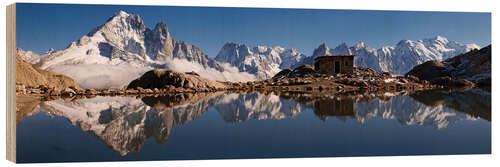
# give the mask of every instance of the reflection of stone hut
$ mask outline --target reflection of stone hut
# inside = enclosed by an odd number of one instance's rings
[[[344,55],[342,56],[321,56],[316,58],[314,64],[314,69],[320,73],[324,74],[333,75],[339,73],[348,74],[352,74],[354,69],[354,55]]]
[[[350,98],[345,98],[347,99],[339,99],[341,100],[333,99],[324,99],[318,100],[314,102],[314,113],[318,116],[323,120],[325,120],[329,117],[336,117],[341,119],[345,119],[350,117],[354,117],[354,100]]]

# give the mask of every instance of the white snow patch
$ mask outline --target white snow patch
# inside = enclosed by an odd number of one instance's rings
[[[166,63],[167,68],[179,72],[189,72],[193,71],[197,73],[202,77],[210,80],[223,81],[251,81],[256,80],[255,75],[250,74],[246,72],[240,72],[236,67],[232,66],[227,63],[223,63],[219,64],[225,69],[221,72],[213,68],[206,68],[202,66],[202,65],[198,63],[194,63],[183,59],[178,59],[174,58]]]
[[[384,81],[385,83],[389,83],[395,81],[395,79],[391,78],[386,79]]]

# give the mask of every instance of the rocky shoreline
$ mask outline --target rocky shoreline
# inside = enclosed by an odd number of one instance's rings
[[[204,92],[263,92],[320,94],[333,95],[374,93],[378,94],[388,92],[396,93],[399,92],[410,92],[423,90],[449,88],[457,86],[467,88],[474,87],[474,84],[469,83],[462,85],[455,84],[445,85],[438,85],[426,80],[421,80],[416,77],[410,75],[406,76],[393,76],[388,73],[381,73],[369,68],[357,67],[353,74],[339,74],[332,76],[317,73],[311,66],[305,65],[292,70],[284,70],[272,78],[260,81],[242,82],[220,82],[207,80],[192,72],[183,73],[162,69],[157,69],[147,73],[142,77],[131,82],[126,89],[113,90],[109,89],[84,89],[72,86],[62,89],[40,85],[36,87],[32,86],[27,86],[20,83],[16,83],[16,95],[21,96],[34,96],[46,100],[61,98],[77,98],[101,96],[159,96],[169,94],[178,94]]]

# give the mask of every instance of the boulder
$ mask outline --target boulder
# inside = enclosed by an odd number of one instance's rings
[[[158,88],[154,88],[153,91],[156,95],[157,94],[161,93],[161,92]]]
[[[85,94],[92,95],[96,95],[99,93],[94,89],[87,89],[85,92]]]
[[[185,72],[185,73],[190,75],[201,76],[199,74],[193,71],[191,72]]]
[[[336,82],[341,84],[348,85],[363,87],[368,87],[369,85],[368,83],[362,80],[358,80],[353,78],[341,78],[343,79],[338,79]]]
[[[285,78],[293,71],[289,69],[285,69],[281,71],[272,77],[273,80],[277,80],[280,79]]]
[[[68,87],[69,88],[66,88],[61,91],[61,95],[66,96],[72,96],[76,94],[76,92],[72,89]]]
[[[444,64],[438,61],[428,61],[424,63],[416,66],[405,75],[406,76],[410,76],[408,75],[414,76],[420,79],[421,80],[427,80],[429,81],[437,78],[444,77],[451,77],[451,75]]]
[[[156,69],[147,72],[139,78],[132,81],[127,87],[127,89],[134,89],[140,87],[146,89],[152,89],[156,88],[161,89],[169,87],[167,86],[172,86],[176,88],[193,89],[207,88],[214,87],[218,89],[224,89],[228,87],[227,84],[215,81],[208,80],[201,77],[197,75],[175,72],[171,70],[163,69]]]
[[[61,91],[60,91],[56,89],[51,89],[49,93],[50,96],[57,96],[61,95]]]

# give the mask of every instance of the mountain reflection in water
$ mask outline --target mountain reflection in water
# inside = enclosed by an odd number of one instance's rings
[[[42,102],[32,112],[44,111],[48,116],[57,116],[65,118],[82,130],[90,133],[123,157],[132,152],[140,152],[146,140],[151,138],[161,145],[166,143],[173,128],[185,125],[199,118],[210,109],[214,109],[226,123],[236,124],[250,120],[267,120],[296,119],[301,113],[312,111],[319,121],[326,121],[331,118],[335,118],[341,121],[354,120],[362,124],[372,118],[377,117],[387,120],[395,120],[403,126],[423,126],[432,127],[437,130],[446,128],[460,120],[475,120],[480,119],[491,121],[491,94],[478,89],[473,89],[465,91],[425,91],[408,95],[404,94],[398,95],[387,93],[380,95],[369,94],[365,95],[335,96],[329,96],[317,97],[305,94],[287,94],[235,93],[231,94],[217,93],[180,94],[154,97],[148,96],[140,98],[130,97],[111,96],[68,100],[61,99]],[[23,114],[27,117],[33,114]]]

